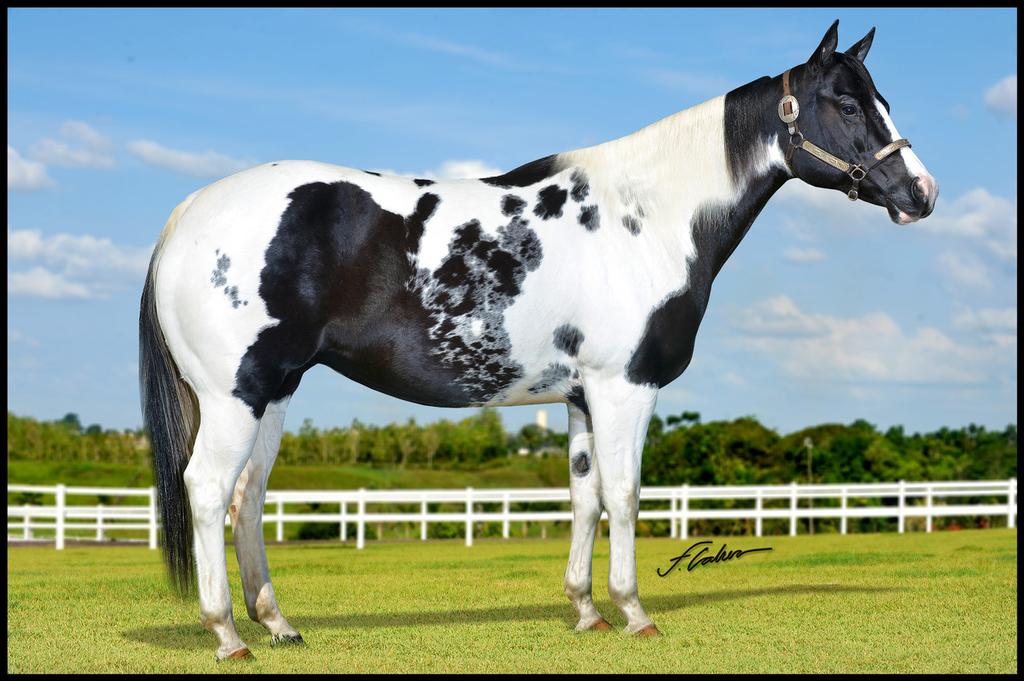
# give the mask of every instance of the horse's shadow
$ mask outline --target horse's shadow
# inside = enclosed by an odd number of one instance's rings
[[[570,605],[552,601],[552,603],[488,608],[405,612],[339,614],[288,618],[290,622],[301,631],[308,629],[334,629],[400,627],[497,622],[555,620],[561,621],[570,631],[577,620]],[[644,607],[656,618],[659,612],[679,610],[715,602],[769,596],[812,594],[880,593],[903,590],[891,587],[850,586],[831,584],[813,584],[809,585],[788,585],[764,588],[644,597]],[[127,639],[164,648],[185,649],[192,647],[206,636],[206,631],[195,623],[143,627],[124,631],[122,635]],[[261,626],[246,619],[237,621],[240,635],[255,638],[264,632]],[[609,602],[598,604],[614,623],[619,611]]]

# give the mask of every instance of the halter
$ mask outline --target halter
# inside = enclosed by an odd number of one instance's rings
[[[799,103],[790,91],[789,79],[790,69],[783,74],[783,83],[784,95],[778,105],[778,117],[787,124],[790,137],[790,147],[786,155],[787,164],[791,164],[792,153],[798,148],[806,151],[816,158],[848,175],[852,181],[852,185],[847,194],[850,201],[857,201],[859,194],[859,183],[874,169],[893,153],[902,148],[912,146],[907,139],[902,138],[889,143],[874,154],[875,163],[866,169],[859,165],[846,162],[805,139],[797,127],[796,120],[799,114]]]

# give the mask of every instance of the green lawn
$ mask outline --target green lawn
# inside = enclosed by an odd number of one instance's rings
[[[278,596],[285,613],[308,641],[302,648],[271,648],[268,634],[246,618],[233,552],[229,552],[235,612],[242,636],[256,656],[255,662],[214,663],[214,638],[199,626],[197,603],[180,601],[168,592],[157,552],[135,547],[71,547],[59,554],[51,546],[8,549],[8,672],[543,672],[1017,672],[1016,530],[992,529],[957,532],[724,538],[730,548],[773,547],[773,551],[658,577],[655,571],[696,540],[644,539],[637,541],[641,599],[664,636],[638,640],[620,632],[625,620],[606,598],[608,542],[599,540],[594,561],[597,606],[618,632],[573,634],[574,614],[561,589],[568,544],[566,540],[481,540],[471,549],[456,541],[369,544],[364,552],[335,544],[272,546],[269,551]]]

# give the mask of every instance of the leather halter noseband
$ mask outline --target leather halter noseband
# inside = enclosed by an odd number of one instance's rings
[[[866,169],[859,165],[846,162],[805,139],[797,127],[796,120],[799,114],[799,103],[790,91],[789,79],[790,69],[783,74],[783,85],[784,95],[778,105],[778,117],[787,124],[790,137],[790,147],[786,155],[787,164],[791,164],[792,153],[798,148],[806,151],[816,158],[847,174],[852,179],[852,185],[847,194],[850,201],[856,201],[859,195],[859,183],[875,168],[893,153],[902,148],[912,146],[906,138],[897,139],[882,148],[874,154],[875,163]]]

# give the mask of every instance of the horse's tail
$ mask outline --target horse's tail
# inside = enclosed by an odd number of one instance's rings
[[[198,403],[195,394],[180,376],[178,368],[168,349],[158,317],[155,296],[156,274],[166,239],[191,201],[191,196],[173,211],[163,231],[152,256],[141,300],[139,324],[139,374],[141,403],[145,430],[148,434],[152,451],[152,463],[162,527],[162,543],[163,555],[173,587],[181,596],[191,593],[195,584],[195,570],[191,513],[183,476],[199,425]]]

